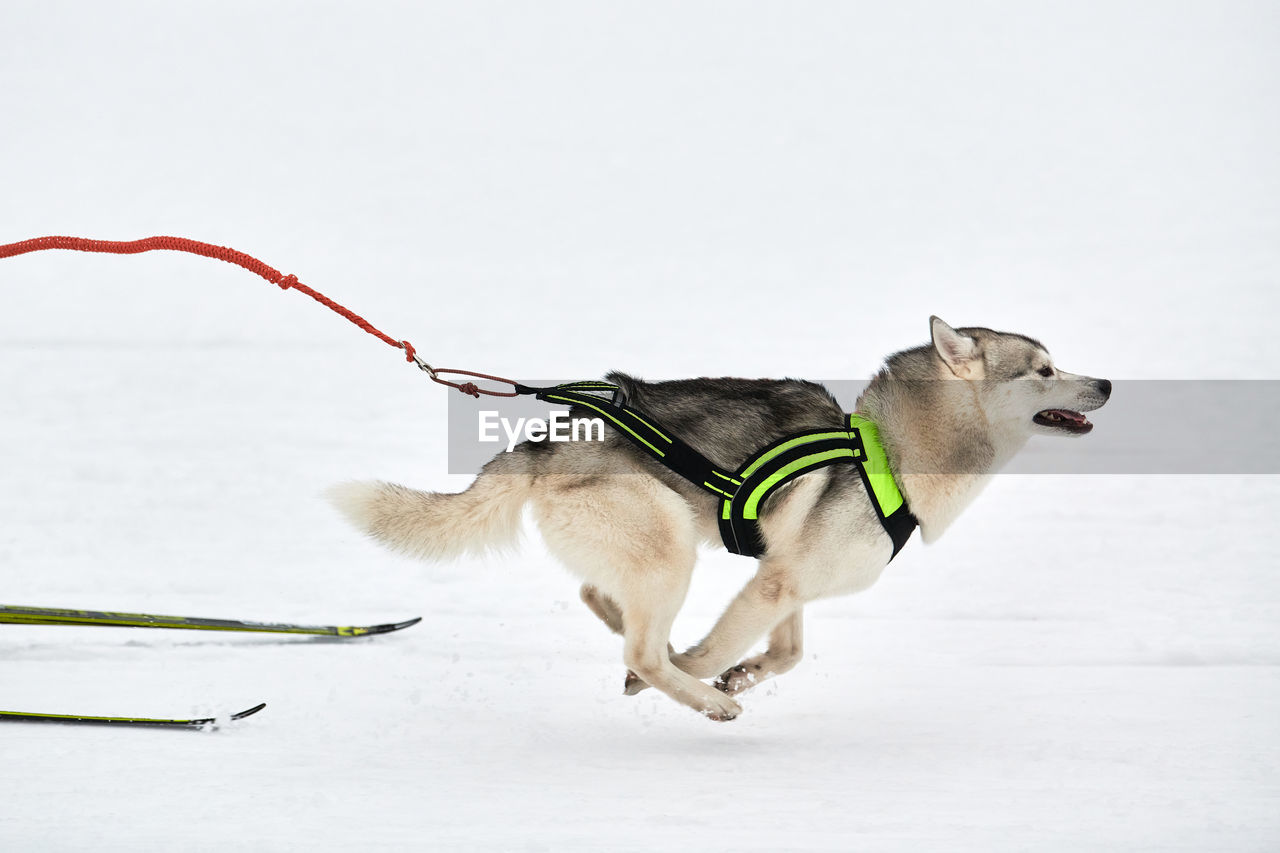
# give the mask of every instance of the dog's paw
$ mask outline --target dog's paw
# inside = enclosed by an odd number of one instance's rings
[[[628,669],[624,682],[624,695],[633,696],[637,694],[650,686],[650,685],[641,679],[633,672]]]
[[[738,665],[721,674],[714,683],[715,688],[729,695],[737,695],[755,686],[760,680],[756,672],[742,665]]]
[[[719,722],[726,722],[737,718],[742,712],[742,707],[734,700],[725,695],[713,702],[702,712],[708,719]]]

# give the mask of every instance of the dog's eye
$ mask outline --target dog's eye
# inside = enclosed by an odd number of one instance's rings
[[[1038,374],[1044,377],[1050,377],[1054,375],[1054,369],[1049,366],[1045,366],[1038,370]]]

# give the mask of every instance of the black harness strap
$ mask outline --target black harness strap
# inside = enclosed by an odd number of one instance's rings
[[[802,475],[826,466],[857,461],[861,453],[859,437],[847,430],[814,430],[784,438],[763,449],[745,462],[735,473],[743,482],[736,492],[720,504],[719,525],[722,538],[731,552],[752,556],[762,555],[766,548],[758,518],[764,501],[776,491]]]
[[[544,401],[582,407],[604,418],[629,439],[675,473],[720,497],[732,494],[741,481],[716,467],[710,460],[681,440],[656,424],[651,418],[638,412],[621,401],[621,389],[616,386],[603,383],[589,383],[597,386],[592,390],[613,392],[615,398],[610,401],[581,389],[586,383],[571,383],[547,389],[539,389],[535,397]]]

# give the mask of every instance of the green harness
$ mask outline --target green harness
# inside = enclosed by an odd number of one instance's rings
[[[732,473],[722,469],[645,414],[627,404],[621,388],[606,382],[584,381],[543,388],[516,385],[517,394],[531,394],[542,401],[566,404],[593,412],[614,426],[620,433],[669,469],[720,499],[719,528],[725,547],[733,553],[756,557],[764,555],[766,547],[759,523],[760,508],[769,496],[799,476],[834,464],[852,464],[859,474],[884,529],[893,542],[892,560],[906,543],[917,524],[894,479],[875,424],[858,414],[848,414],[845,429],[820,429],[789,436],[763,448]]]

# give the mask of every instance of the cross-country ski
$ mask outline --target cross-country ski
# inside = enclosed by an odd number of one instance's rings
[[[224,721],[237,721],[257,713],[266,707],[266,703],[261,703],[250,708],[230,715],[224,718],[217,717],[182,719],[118,716],[96,716],[25,712],[0,711],[0,722],[18,722],[81,725],[186,728],[203,728],[217,725]]]
[[[4,605],[0,605],[0,624],[49,625],[155,628],[326,636],[348,638],[388,633],[404,629],[421,622],[421,616],[398,622],[363,626],[313,625],[150,614]]]

